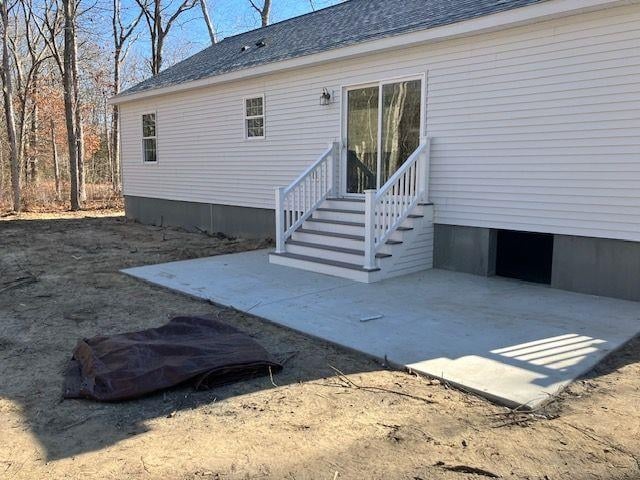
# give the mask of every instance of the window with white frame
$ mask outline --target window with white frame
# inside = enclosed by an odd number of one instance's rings
[[[245,137],[251,139],[264,138],[265,136],[264,96],[245,98]]]
[[[153,163],[157,162],[157,140],[156,117],[155,113],[142,114],[142,132],[143,134],[142,139],[143,161],[146,163]]]

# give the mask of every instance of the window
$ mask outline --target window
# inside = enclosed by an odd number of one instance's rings
[[[143,134],[142,138],[143,160],[146,163],[153,163],[157,162],[157,148],[156,125],[156,113],[142,114],[142,126]]]
[[[264,122],[265,118],[264,111],[264,97],[254,97],[245,99],[245,124],[246,138],[265,138],[265,126]]]

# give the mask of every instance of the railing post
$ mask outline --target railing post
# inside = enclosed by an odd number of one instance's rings
[[[329,190],[329,196],[333,196],[337,195],[338,189],[338,174],[337,174],[340,163],[340,142],[332,142],[332,148],[330,166],[330,180],[331,182]]]
[[[285,187],[276,187],[275,192],[275,206],[276,240],[276,253],[285,253],[285,241],[284,237],[285,229],[284,206],[284,197]]]
[[[365,190],[365,221],[364,244],[364,252],[365,256],[364,267],[366,269],[376,269],[375,248],[375,204],[374,206],[376,190]]]
[[[429,202],[429,196],[430,164],[430,151],[431,137],[423,137],[421,142],[424,146],[419,158],[419,185],[420,195],[423,202]]]

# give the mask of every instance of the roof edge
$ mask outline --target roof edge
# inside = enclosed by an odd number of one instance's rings
[[[174,85],[127,94],[121,94],[110,98],[108,102],[111,106],[173,93],[183,92],[242,79],[247,79],[293,69],[318,65],[334,61],[363,56],[369,54],[421,44],[430,43],[505,29],[560,17],[620,6],[638,4],[640,0],[549,0],[549,1],[432,28],[358,43],[353,45],[260,65]]]

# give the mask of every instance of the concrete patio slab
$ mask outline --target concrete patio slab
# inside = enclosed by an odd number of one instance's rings
[[[269,264],[267,250],[256,251],[127,269],[123,273],[190,295],[244,311],[296,330],[428,375],[440,378],[508,406],[537,406],[640,332],[640,303],[573,293],[501,278],[488,278],[440,270],[432,270],[371,284],[365,284],[300,270]]]

